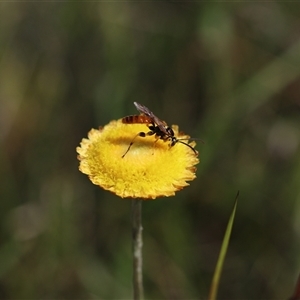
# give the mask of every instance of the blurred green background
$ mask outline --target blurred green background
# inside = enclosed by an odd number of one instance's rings
[[[147,299],[205,299],[207,295],[224,233],[236,193],[240,190],[239,203],[230,245],[221,280],[219,299],[287,299],[292,293],[300,268],[300,148],[300,7],[298,3],[270,2],[237,3],[199,2],[66,2],[0,3],[0,167],[1,177],[0,200],[0,299],[130,299],[132,295],[131,280],[131,203],[95,186],[78,169],[76,148],[90,129],[127,115],[137,113],[133,101],[141,102],[170,124],[179,124],[181,129],[190,135],[204,140],[205,144],[198,143],[201,161],[198,166],[197,179],[174,197],[145,202],[143,206],[145,295]]]

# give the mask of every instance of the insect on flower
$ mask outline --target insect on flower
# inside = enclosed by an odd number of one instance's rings
[[[172,147],[178,143],[181,143],[187,146],[197,155],[197,151],[193,147],[187,143],[183,142],[183,140],[197,140],[192,138],[186,139],[178,139],[175,135],[173,129],[164,122],[154,115],[154,113],[150,111],[147,107],[136,102],[133,103],[141,114],[139,115],[133,115],[127,116],[122,119],[122,122],[126,124],[146,124],[150,131],[146,133],[147,132],[139,132],[133,139],[129,145],[127,150],[122,156],[123,159],[129,151],[135,140],[137,136],[144,137],[153,135],[157,138],[156,142],[160,139],[164,141],[170,141],[169,147]]]

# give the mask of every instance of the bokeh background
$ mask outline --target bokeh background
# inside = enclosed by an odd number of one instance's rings
[[[299,254],[300,216],[300,3],[270,2],[133,2],[67,2],[0,2],[0,280],[0,299],[128,299],[132,298],[131,277],[131,203],[93,185],[78,169],[76,148],[90,129],[136,112],[133,102],[138,100],[170,124],[177,124],[189,135],[203,139],[205,144],[198,143],[201,161],[198,166],[197,179],[173,197],[143,203],[145,295],[147,299],[205,299],[207,295],[226,226],[238,189],[240,197],[230,245],[221,280],[219,299],[286,299],[292,294],[300,268]]]

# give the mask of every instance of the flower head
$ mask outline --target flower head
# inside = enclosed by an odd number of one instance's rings
[[[83,139],[77,148],[78,158],[80,162],[79,169],[82,173],[87,174],[93,183],[100,186],[105,189],[110,191],[123,198],[130,198],[153,199],[162,196],[172,196],[177,191],[188,185],[187,181],[195,179],[195,166],[199,161],[196,150],[195,152],[188,146],[178,142],[174,146],[170,147],[170,142],[159,139],[154,135],[138,136],[140,132],[148,132],[149,130],[145,124],[124,124],[121,119],[117,121],[112,121],[102,128],[96,129],[91,129],[88,135],[88,139]],[[178,131],[178,126],[172,126],[175,136],[179,139],[184,139],[188,140],[189,136],[183,134]],[[188,143],[191,147],[195,147],[195,142]],[[132,144],[129,150],[127,149],[132,142]]]

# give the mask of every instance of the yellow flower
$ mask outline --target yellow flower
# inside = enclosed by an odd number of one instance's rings
[[[145,124],[124,124],[121,119],[117,121],[112,121],[103,128],[95,129],[91,129],[88,135],[88,139],[83,139],[77,148],[78,158],[80,162],[79,169],[82,173],[87,174],[93,183],[100,186],[105,189],[110,191],[123,198],[154,199],[161,196],[172,196],[177,191],[188,185],[187,181],[190,181],[196,178],[195,174],[196,168],[194,167],[199,161],[196,153],[186,145],[179,142],[170,148],[170,141],[157,140],[155,135],[143,137],[136,135],[140,132],[147,133],[149,130]],[[178,126],[173,125],[172,128],[177,139],[186,139],[190,137],[178,132]],[[188,144],[193,147],[195,146],[195,141]],[[133,143],[129,151],[126,153],[131,142]]]

